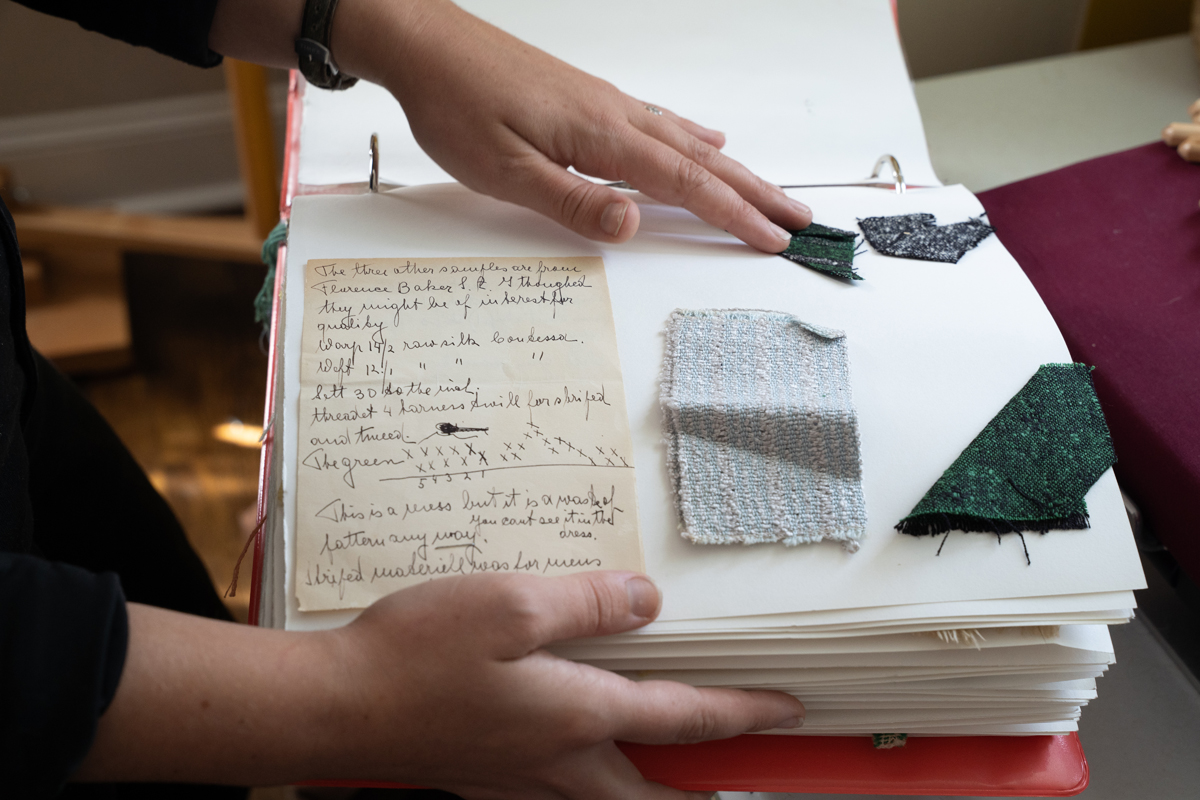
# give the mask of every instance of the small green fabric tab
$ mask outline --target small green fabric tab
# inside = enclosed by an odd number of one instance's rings
[[[779,255],[794,262],[833,276],[845,279],[862,280],[861,276],[853,269],[852,264],[856,249],[857,237],[856,233],[826,226],[812,222],[806,229],[791,232],[791,241],[788,247]]]
[[[260,256],[262,261],[268,268],[263,284],[254,301],[255,313],[255,321],[262,324],[264,333],[268,331],[271,321],[271,315],[274,297],[275,277],[279,247],[286,242],[288,227],[287,222],[281,220],[268,235],[262,246]]]
[[[875,749],[891,749],[904,746],[907,739],[907,734],[901,733],[880,733],[872,734],[872,741]]]
[[[1093,484],[1117,459],[1092,381],[1089,367],[1081,363],[1042,365],[1026,385],[1002,409],[945,472],[911,512],[895,526],[902,533],[918,536],[944,533],[953,530],[996,533],[1088,528],[1088,516],[1084,496]]]

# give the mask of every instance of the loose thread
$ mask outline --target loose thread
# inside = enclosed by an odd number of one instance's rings
[[[235,564],[232,580],[224,595],[225,598],[235,597],[238,579],[241,565],[250,547],[251,543],[255,542],[261,534],[262,530],[267,518],[265,513],[251,532]]]

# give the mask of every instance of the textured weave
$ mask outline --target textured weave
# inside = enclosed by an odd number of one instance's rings
[[[957,530],[996,533],[1088,528],[1085,495],[1089,488],[1116,460],[1109,433],[1093,388],[1090,368],[1083,364],[1044,364],[952,464],[907,517],[895,527],[903,533],[920,536]]]
[[[668,464],[684,538],[703,544],[778,542],[793,545],[829,539],[839,541],[850,551],[856,550],[866,525],[856,413],[852,403],[844,333],[810,325],[784,313],[746,310],[675,311],[669,320],[661,393],[668,448]]]
[[[790,244],[780,255],[794,262],[839,278],[857,280],[863,279],[854,270],[852,264],[856,248],[857,233],[812,223],[806,229],[791,232],[792,238]]]
[[[957,263],[966,252],[976,246],[993,232],[992,227],[977,218],[964,222],[938,226],[934,215],[925,212],[907,215],[884,217],[871,217],[858,220],[868,242],[879,252],[890,256],[953,263]]]

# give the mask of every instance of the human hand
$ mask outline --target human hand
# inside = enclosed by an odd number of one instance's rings
[[[609,181],[624,180],[655,200],[687,208],[702,219],[767,252],[781,252],[791,240],[787,231],[808,226],[812,211],[719,152],[724,136],[663,109],[661,116],[609,84],[568,65],[441,0],[406,3],[360,0],[339,6],[330,47],[344,70],[387,87],[402,105],[419,145],[450,174],[472,189],[537,210],[587,238],[611,242],[626,242],[637,231],[640,210],[629,195],[568,173],[567,167]]]
[[[633,573],[596,572],[551,578],[512,574],[484,574],[440,579],[386,596],[347,627],[305,634],[214,621],[130,602],[128,650],[117,693],[99,721],[94,743],[73,779],[276,785],[314,779],[383,780],[446,788],[470,798],[684,798],[684,793],[645,781],[614,744],[614,740],[648,743],[692,742],[801,723],[805,709],[796,699],[781,693],[696,688],[666,681],[633,682],[609,672],[557,658],[541,648],[554,640],[624,632],[649,622],[658,613],[658,592],[648,580]]]
[[[617,633],[645,625],[658,613],[659,595],[652,582],[634,573],[595,572],[552,578],[502,574],[439,579],[380,599],[348,627],[321,634],[320,657],[335,670],[338,687],[328,701],[334,710],[324,739],[342,743],[339,750],[326,755],[340,772],[321,777],[396,780],[446,789],[467,797],[683,798],[687,794],[645,781],[614,744],[614,740],[648,743],[694,742],[801,723],[804,707],[788,694],[697,688],[665,681],[632,682],[613,673],[560,659],[540,648],[561,639]]]

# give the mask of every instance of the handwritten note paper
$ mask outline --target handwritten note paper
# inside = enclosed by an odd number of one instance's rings
[[[363,607],[391,591],[438,577],[492,571],[514,571],[548,575],[595,569],[643,569],[629,428],[605,273],[600,258],[463,258],[311,261],[306,265],[298,439],[296,588],[302,610]]]

